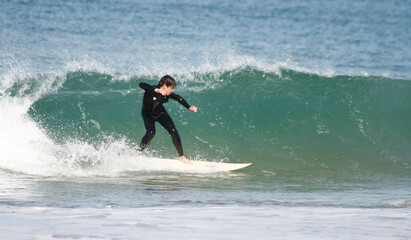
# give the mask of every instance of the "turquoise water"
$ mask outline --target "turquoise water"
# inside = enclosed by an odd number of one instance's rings
[[[182,239],[273,239],[408,239],[410,235],[411,211],[411,131],[410,30],[411,21],[409,1],[237,1],[233,2],[203,1],[106,1],[2,1],[0,5],[0,220],[1,237],[7,239],[140,239]],[[175,91],[200,110],[195,114],[171,100],[166,106],[180,133],[185,154],[190,159],[236,163],[253,162],[250,167],[230,173],[176,172],[153,163],[151,157],[177,158],[177,153],[167,132],[159,126],[146,155],[136,158],[138,145],[145,131],[140,113],[143,91],[137,86],[141,82],[156,84],[165,73],[174,76],[178,82]]]
[[[194,159],[201,158],[214,161],[254,162],[253,168],[270,170],[279,174],[305,174],[305,171],[316,172],[344,172],[348,174],[360,174],[364,171],[384,174],[406,176],[410,173],[409,159],[411,139],[410,128],[411,90],[411,81],[374,76],[340,76],[328,77],[282,69],[275,73],[262,71],[251,67],[245,67],[221,72],[177,76],[182,83],[174,90],[200,109],[197,114],[190,113],[176,103],[170,102],[167,106],[181,133],[187,156]],[[79,71],[68,73],[54,80],[51,85],[61,85],[54,91],[41,97],[32,104],[28,113],[56,143],[61,144],[70,141],[87,142],[96,147],[111,141],[125,140],[127,147],[137,147],[145,131],[140,114],[143,90],[138,87],[139,82],[157,83],[158,77],[146,77],[132,76],[124,80],[115,75]],[[156,155],[177,157],[174,147],[170,142],[170,136],[161,130],[149,148],[156,151]],[[16,85],[10,89],[10,96],[20,92],[24,86]],[[35,88],[45,77],[33,80],[31,88]],[[86,157],[85,161],[93,161]]]

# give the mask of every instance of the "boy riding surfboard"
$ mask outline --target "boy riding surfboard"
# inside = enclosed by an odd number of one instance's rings
[[[179,95],[173,92],[176,83],[175,79],[168,75],[167,76],[162,77],[157,85],[152,85],[142,82],[138,85],[145,91],[143,98],[142,108],[141,112],[146,130],[146,132],[141,141],[140,146],[140,151],[144,151],[156,134],[155,122],[159,122],[170,134],[174,145],[179,155],[180,161],[191,165],[191,161],[187,159],[184,155],[181,140],[178,132],[171,118],[162,104],[167,103],[170,98],[180,103],[190,111],[197,112],[197,106],[191,106]]]

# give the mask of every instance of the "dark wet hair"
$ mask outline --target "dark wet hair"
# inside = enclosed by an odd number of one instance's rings
[[[163,87],[161,86],[166,85],[168,87],[172,86],[170,87],[174,88],[176,86],[176,82],[174,78],[168,75],[164,75],[166,76],[163,76],[160,80],[158,84],[158,87]]]

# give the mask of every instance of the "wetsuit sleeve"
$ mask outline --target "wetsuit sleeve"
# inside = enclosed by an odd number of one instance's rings
[[[139,87],[147,91],[149,91],[154,92],[155,88],[155,87],[149,84],[142,82],[139,84]]]
[[[174,99],[175,100],[181,104],[188,109],[190,108],[190,105],[186,102],[184,98],[183,99],[180,95],[173,93],[171,95],[170,93],[170,98]]]

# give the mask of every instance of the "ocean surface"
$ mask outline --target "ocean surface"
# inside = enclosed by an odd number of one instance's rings
[[[327,239],[411,239],[411,0],[286,1],[267,0],[213,1],[131,1],[6,0],[0,2],[0,239]],[[246,168],[231,172],[179,172],[154,163],[152,157],[179,158],[169,135],[159,124],[146,154],[137,157],[139,144],[145,130],[140,113],[144,91],[138,87],[140,82],[155,84],[167,73],[177,80],[176,92],[198,108],[198,113],[190,112],[173,100],[165,105],[180,133],[186,157],[194,160],[253,164]]]

